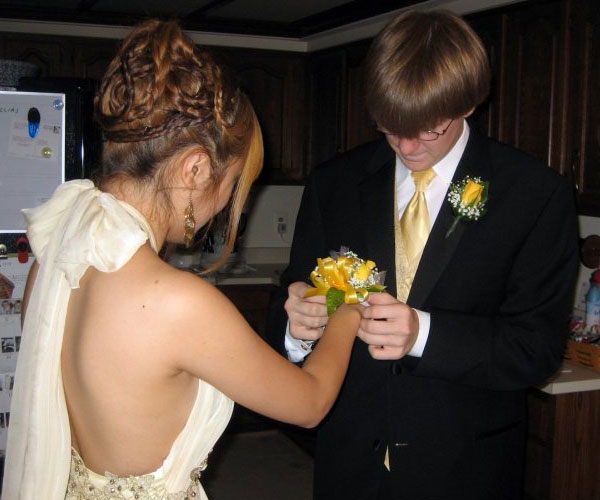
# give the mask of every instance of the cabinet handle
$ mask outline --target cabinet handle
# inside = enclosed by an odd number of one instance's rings
[[[570,165],[572,178],[576,192],[579,192],[579,185],[578,168],[580,157],[579,150],[577,149],[572,152],[572,160]]]

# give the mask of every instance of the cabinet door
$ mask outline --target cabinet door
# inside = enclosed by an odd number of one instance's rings
[[[345,132],[344,125],[346,121],[345,110],[345,88],[346,84],[345,71],[345,55],[343,49],[339,49],[332,51],[311,55],[309,62],[311,113],[310,117],[309,164],[311,168],[322,162],[327,160],[343,150],[345,142]]]
[[[59,37],[55,36],[11,34],[1,33],[0,38],[0,58],[20,60],[33,63],[40,67],[41,71],[40,76],[89,78],[99,80],[101,79],[110,61],[116,53],[121,40],[98,39],[75,37]]]
[[[305,174],[305,145],[307,141],[307,127],[308,105],[305,77],[305,56],[297,54],[286,54],[252,50],[215,48],[214,52],[234,71],[243,88],[250,97],[262,128],[265,151],[265,163],[261,180],[266,183],[276,183],[301,180]]]
[[[555,398],[535,389],[530,389],[528,396],[528,431],[524,486],[525,500],[548,500],[551,483],[548,479],[551,475],[555,412]]]
[[[331,158],[336,154],[350,149],[358,145],[376,138],[378,134],[365,106],[365,58],[371,40],[366,40],[344,47],[312,55],[309,65],[311,92],[311,126],[309,154],[309,166],[312,167]]]
[[[572,10],[571,74],[573,82],[573,88],[570,100],[574,109],[569,121],[570,129],[573,136],[570,144],[569,161],[574,177],[578,195],[579,212],[586,215],[600,216],[600,68],[600,12],[596,0],[579,0],[571,2]]]
[[[491,72],[490,92],[487,100],[478,107],[473,115],[473,119],[477,122],[483,132],[499,141],[506,142],[502,134],[501,121],[506,104],[506,94],[505,89],[506,83],[502,69],[506,63],[505,59],[506,55],[505,46],[507,18],[506,14],[494,12],[480,14],[466,19],[483,41],[488,56]]]
[[[376,127],[368,112],[366,105],[365,93],[366,89],[365,83],[365,65],[366,57],[371,39],[349,47],[346,52],[347,80],[346,119],[347,117],[346,130],[346,138],[344,150],[350,149],[356,146],[375,139],[379,136]]]
[[[598,446],[600,442],[600,430],[598,424],[600,420],[600,391],[595,390],[565,394],[556,396],[552,464],[552,470],[549,476],[551,484],[549,491],[549,500],[600,500],[600,463],[598,459]]]
[[[73,44],[74,71],[78,77],[95,79],[99,81],[102,79],[110,62],[117,52],[120,41],[111,40],[77,39]]]
[[[568,81],[566,46],[568,16],[566,2],[556,0],[539,4],[520,4],[518,9],[507,14],[506,49],[505,63],[502,67],[505,105],[501,113],[499,135],[505,141],[541,160],[561,173],[566,172],[567,103]]]
[[[69,50],[66,41],[58,37],[42,36],[32,36],[16,34],[11,34],[2,33],[4,51],[3,58],[8,59],[24,61],[37,65],[40,69],[40,76],[73,76]]]

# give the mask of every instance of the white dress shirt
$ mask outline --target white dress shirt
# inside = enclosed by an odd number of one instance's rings
[[[431,226],[433,225],[438,215],[457,167],[466,147],[470,133],[468,123],[463,119],[463,130],[461,135],[450,151],[437,163],[433,167],[436,174],[425,193]],[[396,183],[398,212],[400,218],[415,191],[415,185],[409,170],[398,156],[396,156]],[[290,361],[295,362],[301,361],[312,351],[312,343],[296,339],[290,334],[288,321],[285,339],[285,345]],[[408,354],[412,356],[421,357],[428,339],[430,327],[430,314],[426,312],[415,309],[419,319],[419,332],[415,344]]]

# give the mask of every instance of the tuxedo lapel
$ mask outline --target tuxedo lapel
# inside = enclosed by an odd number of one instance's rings
[[[393,208],[395,184],[394,178],[395,166],[395,156],[387,143],[382,141],[380,146],[365,169],[365,177],[359,184],[359,192],[363,227],[359,229],[366,235],[367,254],[361,257],[375,261],[380,271],[386,270],[385,283],[390,294],[395,295],[396,291],[395,270],[394,219],[394,212]]]
[[[452,233],[446,238],[446,234],[454,221],[455,217],[452,207],[446,198],[437,217],[423,252],[407,301],[412,307],[421,308],[453,255],[467,226],[467,222],[459,222]],[[452,179],[453,183],[463,179],[467,176],[478,176],[485,180],[489,180],[488,169],[489,156],[487,152],[486,138],[477,133],[474,126],[471,126],[469,141]]]

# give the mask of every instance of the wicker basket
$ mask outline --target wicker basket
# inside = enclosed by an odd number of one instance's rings
[[[567,348],[564,357],[573,363],[593,369],[600,372],[600,346],[593,344],[577,342],[569,339],[567,343]]]

